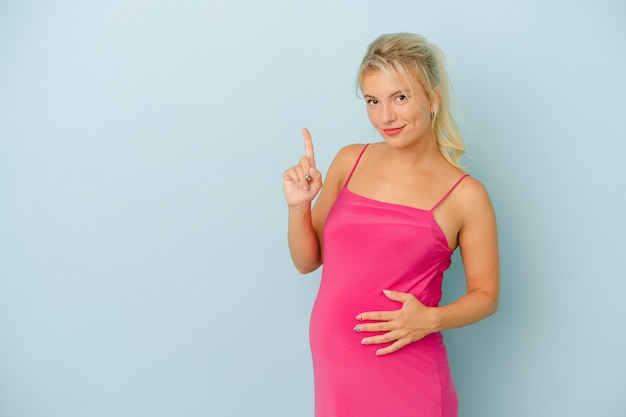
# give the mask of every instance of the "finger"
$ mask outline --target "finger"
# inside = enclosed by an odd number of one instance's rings
[[[311,171],[310,160],[306,157],[302,157],[299,162],[297,170],[299,177],[300,183],[303,184],[305,190],[309,189],[310,182],[312,178],[309,172]]]
[[[386,321],[377,323],[358,324],[352,329],[356,332],[380,332],[393,330],[393,326],[389,322]]]
[[[408,301],[415,296],[411,295],[413,294],[401,292],[389,290],[383,290],[384,295],[391,300],[398,302],[404,303]]]
[[[366,345],[371,345],[387,343],[395,342],[398,340],[398,336],[393,334],[395,332],[388,332],[383,334],[369,337],[366,337],[361,340],[361,344]]]
[[[284,172],[283,177],[284,186],[286,191],[297,189],[302,189],[303,186],[297,171],[299,167],[295,166]]]
[[[299,161],[299,165],[302,169],[303,175],[308,173],[309,174],[311,173],[311,169],[312,167],[311,162],[309,158],[305,156],[302,156]]]
[[[283,175],[283,179],[286,181],[297,183],[299,182],[299,177],[297,171],[298,166],[294,166],[284,171]]]
[[[311,188],[315,190],[319,190],[321,189],[323,184],[322,175],[320,171],[318,171],[315,167],[311,166],[309,170],[310,178],[309,184],[310,183],[311,184]]]
[[[390,354],[395,352],[402,348],[408,344],[409,343],[405,341],[401,339],[397,340],[392,344],[384,348],[379,349],[375,352],[377,356],[382,356]]]
[[[396,319],[398,316],[397,310],[395,311],[383,311],[367,312],[361,313],[356,316],[356,319],[360,321],[388,321]]]
[[[310,160],[311,166],[315,167],[315,163],[314,150],[313,145],[312,138],[308,129],[303,127],[302,132],[302,133],[304,140],[305,152],[305,156]]]

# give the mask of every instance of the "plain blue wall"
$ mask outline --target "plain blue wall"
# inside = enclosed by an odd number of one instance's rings
[[[291,265],[286,244],[286,214],[280,174],[302,153],[301,126],[312,130],[319,167],[325,170],[337,150],[347,143],[379,141],[354,93],[354,75],[367,44],[382,32],[410,31],[425,34],[445,51],[469,153],[464,161],[491,192],[499,219],[503,279],[500,311],[493,317],[474,326],[445,333],[464,417],[621,416],[626,412],[626,361],[624,245],[625,226],[623,198],[626,176],[620,163],[626,149],[623,122],[626,111],[626,4],[622,1],[425,2],[403,1],[272,1],[112,0],[107,2],[2,0],[0,4],[0,417],[199,416],[313,416],[312,376],[308,346],[308,318],[319,280],[319,272],[301,278]],[[446,301],[464,291],[461,267],[456,263],[445,281]]]

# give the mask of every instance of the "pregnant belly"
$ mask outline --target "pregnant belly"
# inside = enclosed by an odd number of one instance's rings
[[[350,291],[338,291],[321,287],[315,302],[311,314],[310,327],[310,342],[313,355],[336,356],[364,354],[372,355],[383,345],[367,346],[361,344],[362,337],[375,335],[379,333],[361,333],[354,331],[354,327],[361,322],[355,318],[358,314],[369,311],[379,311],[400,309],[401,305],[386,298],[380,289],[365,291],[363,289]]]

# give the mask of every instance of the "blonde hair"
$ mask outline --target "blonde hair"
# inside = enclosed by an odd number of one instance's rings
[[[357,79],[357,89],[362,92],[362,85],[363,79],[369,72],[380,71],[402,86],[401,79],[405,80],[412,90],[412,79],[419,83],[433,106],[432,127],[438,148],[443,155],[452,165],[463,170],[459,163],[461,157],[465,152],[465,147],[457,125],[452,114],[453,103],[452,90],[447,74],[444,55],[440,49],[420,35],[409,33],[382,34],[370,44],[358,72]]]

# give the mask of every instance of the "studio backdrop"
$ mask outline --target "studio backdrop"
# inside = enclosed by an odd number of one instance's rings
[[[625,134],[626,4],[622,1],[335,1],[108,0],[0,0],[0,417],[313,416],[313,377],[308,341],[308,318],[319,284],[320,270],[302,277],[291,264],[286,241],[286,206],[282,193],[282,172],[304,153],[300,131],[304,125],[312,131],[318,166],[324,172],[339,149],[348,144],[380,141],[355,90],[355,75],[368,43],[383,32],[418,32],[443,48],[456,96],[457,117],[468,149],[463,161],[489,191],[497,213],[502,264],[501,307],[494,316],[474,326],[445,332],[463,417],[623,416],[626,411],[626,362],[624,244]],[[445,303],[464,293],[464,279],[458,253],[444,281]]]

